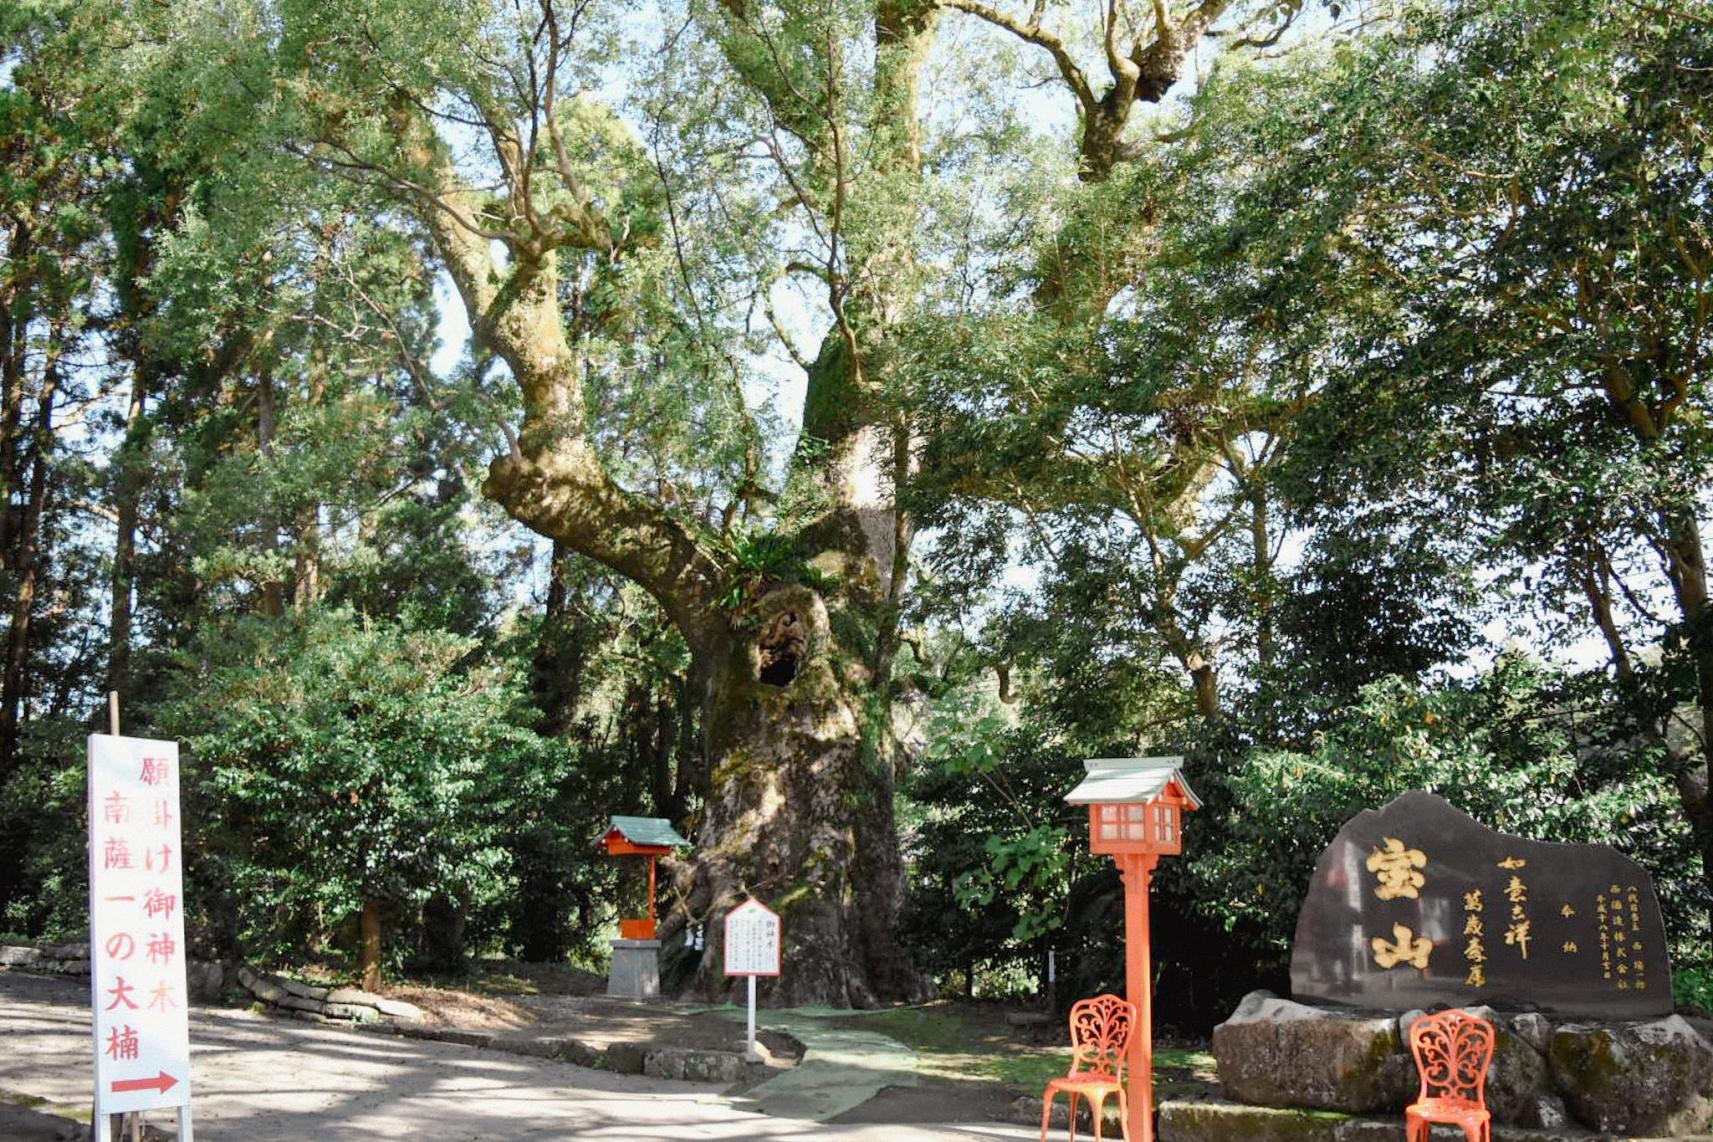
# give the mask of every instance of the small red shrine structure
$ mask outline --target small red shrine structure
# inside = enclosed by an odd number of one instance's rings
[[[610,825],[601,842],[610,856],[646,856],[648,860],[648,917],[620,920],[620,938],[626,940],[654,940],[656,933],[656,862],[658,857],[670,854],[676,847],[687,846],[690,842],[677,833],[667,819],[624,816],[612,816]]]
[[[1182,757],[1099,759],[1085,761],[1086,778],[1065,798],[1068,803],[1089,806],[1091,852],[1112,856],[1120,869],[1125,893],[1126,996],[1138,1011],[1138,1026],[1129,1041],[1127,1065],[1127,1129],[1131,1142],[1153,1142],[1151,963],[1148,905],[1151,873],[1162,855],[1178,855],[1182,849],[1182,813],[1202,806],[1181,773]]]

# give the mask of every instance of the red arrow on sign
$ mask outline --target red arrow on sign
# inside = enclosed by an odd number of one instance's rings
[[[153,1089],[163,1093],[180,1081],[163,1071],[154,1078],[116,1080],[111,1083],[111,1092],[120,1093]]]

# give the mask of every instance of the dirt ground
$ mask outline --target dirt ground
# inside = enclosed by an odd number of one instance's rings
[[[610,999],[603,994],[604,979],[571,966],[500,961],[481,963],[460,986],[409,984],[386,988],[385,995],[420,1006],[429,1025],[481,1031],[537,1033],[573,1037],[599,1050],[613,1043],[672,1046],[716,1050],[742,1050],[744,1026],[721,1015],[676,1013],[660,1005]],[[757,1037],[780,1064],[789,1064],[801,1056],[802,1046],[794,1038],[761,1030]]]
[[[826,1020],[829,1025],[890,1035],[918,1052],[919,1083],[912,1087],[894,1087],[830,1121],[850,1124],[1020,1121],[1019,1100],[1038,1100],[1045,1081],[1068,1069],[1069,1053],[1064,1025],[1057,1019],[1020,1022],[1015,1004],[944,1002]],[[569,966],[489,961],[457,981],[443,979],[389,988],[388,995],[421,1006],[430,1025],[513,1034],[572,1036],[598,1049],[616,1043],[736,1050],[742,1048],[743,1024],[720,1014],[672,1012],[661,1005],[607,999],[602,978]],[[1156,1062],[1157,1090],[1160,1096],[1181,1097],[1216,1088],[1204,1045],[1161,1043]],[[768,1011],[759,1012],[760,1040],[774,1055],[773,1067],[789,1067],[801,1058],[802,1045],[788,1036],[767,1030]],[[744,1087],[766,1077],[760,1073],[747,1077]]]
[[[949,1122],[1003,1121],[1010,1119],[1009,1109],[1019,1094],[1015,1091],[997,1082],[959,1081],[923,1078],[916,1087],[886,1087],[875,1097],[830,1120],[834,1124],[899,1123],[922,1125]]]
[[[826,1123],[759,1113],[726,1096],[717,1084],[684,1082],[584,1068],[556,1059],[501,1052],[460,1042],[383,1038],[341,1026],[267,1016],[254,1010],[196,1007],[190,1012],[196,1134],[210,1142],[370,1142],[382,1138],[417,1138],[439,1142],[558,1142],[565,1139],[748,1142],[1029,1142],[1035,1131],[993,1123]],[[0,1054],[0,1137],[10,1142],[64,1142],[77,1128],[69,1119],[87,1107],[91,1087],[88,985],[75,980],[0,971],[0,1033],[9,1048]]]

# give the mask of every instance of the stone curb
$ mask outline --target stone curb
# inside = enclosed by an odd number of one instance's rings
[[[650,1049],[635,1043],[612,1043],[602,1047],[573,1037],[533,1035],[526,1033],[492,1032],[419,1024],[374,1022],[358,1025],[358,1030],[404,1038],[443,1042],[541,1058],[556,1059],[580,1066],[616,1073],[729,1085],[743,1079],[747,1065],[741,1052],[665,1046]]]
[[[39,974],[88,977],[90,970],[88,945],[81,943],[60,944],[0,944],[0,970],[15,968]],[[202,1002],[214,1002],[220,998],[227,980],[227,969],[221,963],[192,960],[187,962],[187,985],[192,999]]]
[[[298,1017],[361,1025],[399,1021],[416,1022],[424,1018],[421,1009],[413,1005],[352,988],[322,988],[284,977],[259,973],[244,964],[236,970],[237,984],[261,1003]]]

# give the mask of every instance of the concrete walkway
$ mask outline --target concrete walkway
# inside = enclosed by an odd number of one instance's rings
[[[611,1142],[667,1140],[834,1142],[1022,1142],[1035,1132],[1005,1124],[833,1125],[807,1118],[764,1115],[726,1101],[716,1086],[611,1074],[559,1062],[449,1043],[390,1039],[230,1010],[197,1008],[192,1013],[193,1088],[197,1138],[202,1142],[365,1142],[375,1139],[420,1139],[426,1142],[542,1142],[571,1139]],[[43,1099],[42,1110],[75,1114],[88,1105],[91,1077],[89,1016],[86,984],[0,971],[0,1098]],[[910,1081],[913,1065],[901,1058],[885,1064],[882,1044],[844,1041],[849,1076],[868,1074],[862,1083]],[[824,1101],[844,1083],[835,1074],[792,1093],[788,1086],[776,1105],[822,1115]],[[54,1133],[21,1133],[42,1117],[14,1114],[0,1120],[9,1142],[53,1142]],[[833,1066],[845,1032],[827,1030],[824,1063]]]
[[[772,1009],[758,1012],[758,1025],[788,1033],[803,1043],[806,1051],[799,1065],[768,1080],[733,1100],[735,1104],[775,1117],[822,1122],[846,1112],[875,1096],[885,1086],[917,1086],[917,1054],[905,1044],[879,1033],[829,1026],[828,1018],[850,1016],[852,1012],[810,1009]],[[728,1007],[712,1009],[742,1022],[747,1017],[745,1009]]]

